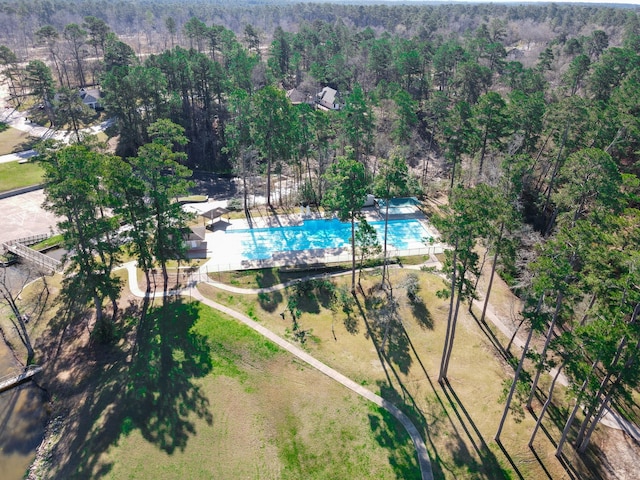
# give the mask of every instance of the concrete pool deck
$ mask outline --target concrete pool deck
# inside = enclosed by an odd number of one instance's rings
[[[298,250],[294,251],[282,251],[274,252],[271,258],[259,260],[247,260],[242,254],[237,244],[237,238],[226,233],[231,231],[258,228],[283,227],[300,225],[306,220],[331,219],[334,215],[321,212],[311,212],[310,214],[302,213],[293,213],[273,215],[252,216],[251,219],[222,219],[214,222],[212,230],[207,230],[205,237],[207,248],[206,256],[207,260],[200,268],[200,273],[212,273],[226,271],[278,267],[318,266],[334,263],[351,262],[351,250],[349,245],[339,248]],[[388,248],[388,257],[421,255],[430,257],[443,251],[443,246],[438,243],[421,247],[401,250]],[[426,215],[420,209],[411,214],[395,215],[389,215],[389,220],[408,219],[414,219],[419,221],[428,233],[437,238],[432,226],[428,223]],[[373,208],[365,208],[363,213],[368,221],[384,221],[384,215]]]

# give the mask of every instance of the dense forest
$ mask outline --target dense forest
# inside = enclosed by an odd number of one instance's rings
[[[411,174],[409,186],[414,193],[448,198],[443,217],[434,221],[452,250],[448,252],[450,329],[439,377],[445,381],[460,303],[474,299],[481,262],[489,262],[506,279],[525,303],[522,320],[529,336],[510,388],[505,413],[517,401],[530,408],[540,372],[554,368],[568,377],[577,398],[558,447],[560,453],[581,402],[587,411],[572,440],[584,452],[597,422],[609,405],[627,402],[640,379],[639,200],[638,159],[640,148],[640,20],[636,9],[553,5],[355,5],[299,3],[250,3],[231,6],[223,3],[23,1],[0,3],[0,61],[15,105],[42,105],[42,120],[79,129],[84,119],[77,88],[100,85],[106,111],[117,119],[118,153],[134,171],[145,172],[156,149],[167,158],[193,170],[235,174],[243,180],[246,206],[254,177],[266,176],[266,201],[322,204],[331,173],[345,156],[362,165],[367,176],[390,175],[387,160],[401,158]],[[335,108],[317,109],[317,96],[326,86],[338,92]],[[115,284],[102,282],[91,295],[114,298]],[[52,162],[48,180],[63,182],[57,164]],[[521,376],[523,362],[534,359],[534,374]],[[535,354],[527,350],[534,334],[542,346]],[[57,158],[57,163],[84,152],[78,150]],[[488,252],[482,260],[476,247],[481,244]],[[166,165],[154,165],[157,177]],[[483,296],[488,302],[492,282]],[[123,216],[137,213],[123,208]]]

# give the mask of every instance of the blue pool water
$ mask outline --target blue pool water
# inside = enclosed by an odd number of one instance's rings
[[[230,235],[233,243],[240,246],[243,259],[251,260],[270,259],[273,253],[318,249],[327,249],[349,247],[351,234],[351,223],[342,223],[336,219],[328,220],[307,220],[299,226],[245,229],[226,231]],[[388,227],[387,244],[389,249],[413,249],[425,247],[425,240],[432,236],[419,221],[414,219],[388,221]],[[384,221],[369,222],[376,229],[381,246],[384,239]]]

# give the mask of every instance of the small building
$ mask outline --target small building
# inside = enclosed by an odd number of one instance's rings
[[[371,194],[367,194],[367,195],[364,202],[363,207],[371,207],[375,206],[376,200],[375,201],[375,196]]]
[[[343,107],[339,99],[339,93],[334,89],[330,87],[326,86],[316,95],[316,104],[318,108],[326,110],[339,110]]]
[[[309,104],[313,104],[313,97],[310,95],[296,88],[292,88],[286,92],[286,96],[289,100],[291,104],[296,105],[305,103]]]
[[[95,88],[81,88],[79,91],[80,98],[82,99],[83,103],[94,110],[100,110],[103,108],[101,102],[101,93],[99,89]]]
[[[206,258],[207,247],[207,243],[205,239],[206,235],[206,227],[194,226],[184,232],[184,239],[187,249],[187,256],[190,258]]]

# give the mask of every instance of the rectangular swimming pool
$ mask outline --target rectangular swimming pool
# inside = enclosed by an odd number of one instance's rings
[[[350,223],[343,223],[336,219],[326,220],[307,220],[298,226],[228,230],[226,234],[232,242],[226,242],[229,248],[239,249],[240,257],[245,260],[263,260],[270,259],[274,253],[350,247],[351,227]],[[390,250],[396,249],[403,250],[424,248],[426,243],[432,236],[420,221],[415,219],[393,220],[388,222],[388,234],[387,245]],[[370,222],[376,230],[381,246],[384,240],[384,221]]]

